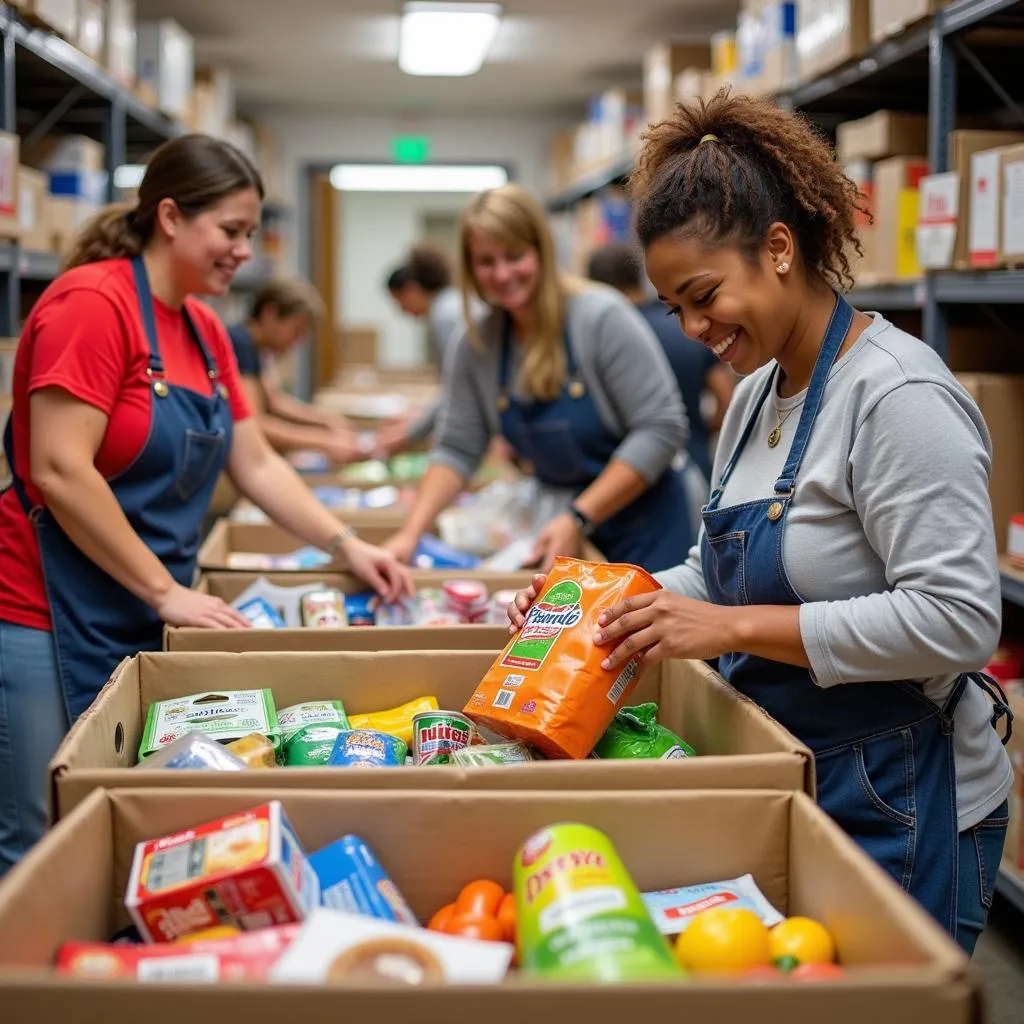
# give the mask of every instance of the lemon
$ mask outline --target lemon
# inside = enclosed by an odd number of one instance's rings
[[[801,964],[830,963],[834,961],[836,953],[834,940],[828,930],[821,923],[806,917],[791,917],[774,926],[769,933],[770,955],[772,960],[776,961],[784,957],[792,957]]]
[[[687,928],[677,939],[675,947],[676,957],[681,966],[696,974],[739,974],[753,967],[771,963],[771,956],[768,930],[756,913],[748,909],[714,908],[696,915]]]

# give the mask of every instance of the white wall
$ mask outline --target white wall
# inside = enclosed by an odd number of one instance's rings
[[[426,357],[423,323],[401,313],[385,291],[384,282],[391,269],[399,263],[411,244],[419,240],[423,215],[432,212],[458,212],[470,196],[457,194],[356,193],[345,192],[338,206],[338,229],[336,233],[341,249],[337,263],[336,294],[343,324],[377,327],[382,361],[388,364],[422,363]]]

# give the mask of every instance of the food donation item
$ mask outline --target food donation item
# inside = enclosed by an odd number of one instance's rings
[[[570,823],[549,826],[528,838],[516,855],[513,874],[516,903],[519,955],[523,973],[567,980],[588,980],[608,982],[678,978],[681,972],[664,937],[660,934],[610,840],[602,832],[583,824]]]
[[[465,766],[487,766],[533,762],[534,756],[525,743],[513,742],[515,743],[477,745],[464,750],[457,751],[451,755],[451,764]]]
[[[252,733],[226,744],[226,749],[243,761],[247,768],[274,768],[277,763],[277,753],[271,741],[265,736],[259,733]]]
[[[640,705],[622,708],[617,714],[593,750],[591,757],[603,759],[641,759],[645,758],[676,759],[696,756],[696,752],[678,736],[657,721],[658,705],[653,702]]]
[[[376,624],[375,608],[378,600],[375,594],[371,593],[345,595],[345,611],[349,625],[353,627],[370,627]]]
[[[172,835],[137,844],[124,903],[144,940],[153,943],[170,943],[187,934],[223,924],[234,925],[245,931],[302,921],[320,902],[319,881],[278,801],[272,802]]]
[[[357,836],[350,834],[312,854],[308,860],[319,878],[322,906],[418,927],[418,920],[393,882],[384,870],[367,844]]]
[[[696,974],[711,975],[729,975],[742,974],[750,969],[771,965],[769,932],[757,914],[749,909],[724,906],[704,911],[694,917],[689,926],[675,941],[675,954],[680,965]]]
[[[464,886],[454,901],[444,906],[432,916],[427,926],[429,930],[487,941],[515,942],[516,932],[516,906],[514,894],[505,892],[499,884],[489,879],[479,879]]]
[[[150,945],[112,945],[82,942],[65,942],[58,952],[56,967],[58,973],[87,979],[132,980],[139,982],[193,984],[265,980],[269,971],[297,935],[300,926],[292,924],[243,933],[233,938],[197,941],[184,948],[176,944]]]
[[[247,766],[245,762],[221,744],[200,732],[189,732],[161,749],[137,765],[138,769],[194,769],[223,771],[244,770]]]
[[[254,597],[240,604],[237,610],[251,623],[254,628],[265,629],[274,629],[285,628],[286,624],[284,619],[267,600],[261,597]]]
[[[284,765],[290,767],[308,767],[323,766],[327,764],[339,735],[348,730],[337,724],[309,725],[296,732],[284,745]]]
[[[438,710],[419,713],[413,717],[413,738],[412,747],[413,763],[418,766],[451,764],[454,753],[466,750],[470,745],[474,731],[473,723],[463,714]]]
[[[327,761],[328,766],[367,768],[377,767],[400,766],[405,764],[408,748],[405,742],[390,734],[368,729],[355,729],[339,732],[333,749]]]
[[[341,628],[347,626],[344,594],[336,589],[312,590],[301,597],[301,609],[303,625],[309,628]]]
[[[271,981],[295,983],[338,983],[353,984],[384,981],[413,986],[431,982],[445,982],[453,984],[496,984],[505,977],[514,952],[513,947],[507,943],[479,941],[435,933],[425,929],[323,908],[312,914],[291,946],[271,970]]]
[[[154,703],[149,706],[139,752],[140,761],[188,732],[199,731],[220,742],[230,742],[255,732],[268,737],[277,752],[282,741],[271,689],[212,691]]]
[[[486,615],[488,606],[488,589],[482,581],[469,579],[465,580],[454,579],[445,582],[442,589],[447,610],[457,615],[462,622],[473,623],[482,621]]]
[[[339,700],[325,700],[304,702],[281,709],[278,713],[278,722],[281,730],[283,743],[287,745],[294,735],[305,727],[313,725],[334,725],[347,729],[350,725],[343,703]]]
[[[436,696],[430,695],[415,699],[397,707],[377,712],[366,714],[350,715],[349,719],[352,729],[368,729],[387,733],[401,739],[407,747],[412,745],[413,719],[416,714],[433,710],[438,710],[439,706]]]
[[[662,588],[642,568],[620,564],[599,564],[560,556],[546,578],[544,589],[527,614],[524,626],[498,657],[462,711],[475,722],[506,738],[522,740],[553,758],[587,758],[638,682],[639,653],[615,671],[600,667],[609,652],[593,643],[601,613],[631,596],[652,593]]]
[[[673,936],[683,933],[695,916],[707,910],[724,906],[752,910],[766,926],[770,927],[782,921],[783,917],[761,892],[750,873],[736,878],[718,882],[711,882],[643,893],[641,898],[662,934]]]

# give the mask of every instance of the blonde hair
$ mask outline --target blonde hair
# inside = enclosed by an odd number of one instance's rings
[[[584,287],[582,283],[559,274],[554,243],[542,206],[530,193],[515,183],[476,194],[463,211],[460,222],[460,250],[461,284],[465,318],[471,343],[480,348],[485,344],[471,313],[472,295],[487,301],[475,277],[470,250],[471,234],[477,232],[514,249],[533,248],[538,254],[540,276],[533,302],[534,328],[532,336],[524,340],[525,355],[518,382],[525,392],[537,399],[547,401],[556,399],[567,377],[564,337],[564,322],[567,301]]]

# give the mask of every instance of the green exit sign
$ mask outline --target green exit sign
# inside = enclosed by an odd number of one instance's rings
[[[401,135],[393,138],[392,143],[393,156],[397,163],[422,163],[427,161],[429,157],[429,141],[427,137],[415,135]]]

